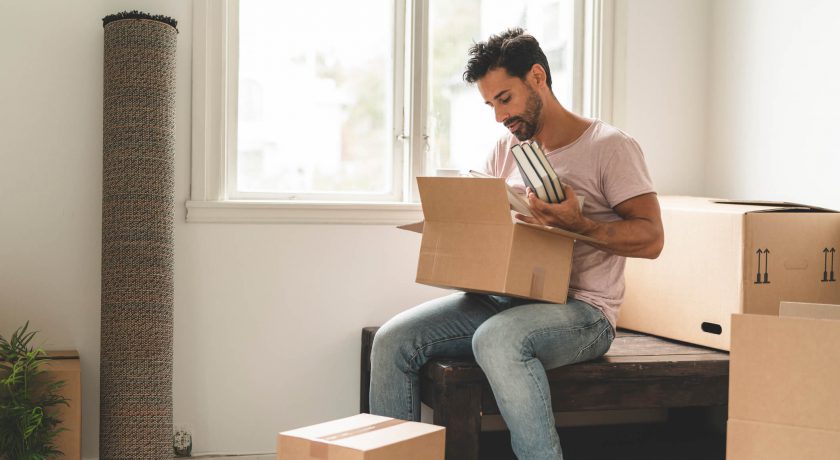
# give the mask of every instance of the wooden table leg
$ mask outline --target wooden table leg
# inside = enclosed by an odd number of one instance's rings
[[[360,380],[360,413],[370,413],[369,400],[370,379],[371,361],[371,354],[374,337],[379,327],[366,327],[362,329],[361,342],[361,357]]]
[[[433,420],[434,424],[446,427],[446,460],[479,460],[479,442],[481,426],[481,385],[459,385],[441,386],[435,385],[435,404]]]

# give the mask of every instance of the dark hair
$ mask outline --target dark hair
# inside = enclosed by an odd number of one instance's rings
[[[491,35],[486,42],[473,43],[468,52],[470,57],[462,79],[469,83],[474,83],[486,75],[489,71],[503,67],[510,76],[523,79],[530,70],[534,64],[539,64],[545,69],[547,86],[551,89],[552,80],[546,56],[533,36],[524,33],[523,28],[513,28],[496,35]]]

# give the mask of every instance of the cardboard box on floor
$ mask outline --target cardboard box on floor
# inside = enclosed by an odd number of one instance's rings
[[[67,430],[58,434],[55,441],[56,448],[63,453],[62,459],[72,460],[81,458],[81,373],[79,353],[73,349],[68,351],[47,351],[50,359],[46,364],[47,375],[56,380],[64,380],[65,384],[58,392],[68,400],[68,406],[61,406],[57,408],[59,418],[63,421],[58,427]]]
[[[424,216],[424,222],[399,227],[404,229],[423,232],[416,281],[422,284],[468,291],[512,296],[557,303],[566,303],[571,270],[574,241],[597,241],[590,238],[560,229],[530,224],[512,219],[506,184],[503,179],[495,178],[449,177],[418,177],[418,184]]]
[[[46,375],[55,380],[64,380],[66,384],[58,391],[62,396],[68,399],[68,406],[57,406],[58,416],[63,422],[58,426],[67,430],[58,434],[55,441],[56,448],[63,453],[62,459],[72,460],[81,458],[81,374],[79,354],[74,350],[67,351],[48,351],[49,361],[45,364]]]
[[[791,460],[840,458],[840,398],[837,391],[840,378],[840,305],[818,305],[803,303],[782,303],[780,316],[737,314],[732,317],[732,342],[730,362],[729,417],[727,425],[727,458],[731,460]]]
[[[706,198],[659,196],[665,232],[665,246],[659,258],[654,260],[628,258],[625,271],[626,291],[618,323],[621,327],[724,350],[729,350],[731,313],[747,313],[777,315],[780,301],[840,303],[840,255],[835,252],[840,249],[840,212],[787,203],[751,202],[723,202]]]
[[[392,459],[411,460],[443,460],[445,448],[445,428],[429,424],[406,421],[368,414],[360,414],[354,416],[284,432],[278,433],[277,446],[277,460],[388,460]]]

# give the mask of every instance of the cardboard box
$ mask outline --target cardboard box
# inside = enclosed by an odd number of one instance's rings
[[[729,417],[727,425],[727,458],[733,460],[773,460],[840,459],[840,399],[837,394],[840,377],[840,311],[840,306],[788,304],[782,309],[793,316],[732,315],[732,344],[730,362]]]
[[[349,417],[294,430],[279,433],[277,441],[278,460],[388,460],[392,459],[411,460],[443,460],[445,448],[445,428],[429,424],[406,421],[368,414],[361,414]]]
[[[468,291],[513,296],[558,303],[566,303],[571,270],[574,240],[597,241],[590,238],[560,229],[525,223],[512,218],[505,181],[499,178],[441,177],[418,177],[418,184],[425,222],[399,227],[405,229],[423,232],[416,281],[422,284]]]
[[[77,351],[47,351],[49,359],[44,365],[47,377],[53,380],[64,380],[65,384],[58,393],[68,399],[69,406],[57,406],[58,416],[62,421],[60,427],[68,430],[59,433],[55,441],[56,448],[65,454],[60,458],[70,460],[77,460],[81,458],[81,381],[80,360]]]
[[[840,254],[835,254],[840,248],[840,213],[818,208],[786,203],[716,201],[708,198],[659,196],[665,232],[665,246],[659,258],[654,260],[628,258],[625,272],[626,292],[618,323],[621,327],[724,350],[729,350],[731,313],[778,315],[779,301],[840,303]]]

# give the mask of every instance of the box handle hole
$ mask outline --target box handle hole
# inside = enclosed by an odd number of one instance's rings
[[[707,322],[703,322],[701,325],[701,329],[705,332],[714,334],[719,335],[722,333],[722,328],[720,325],[712,323]]]

